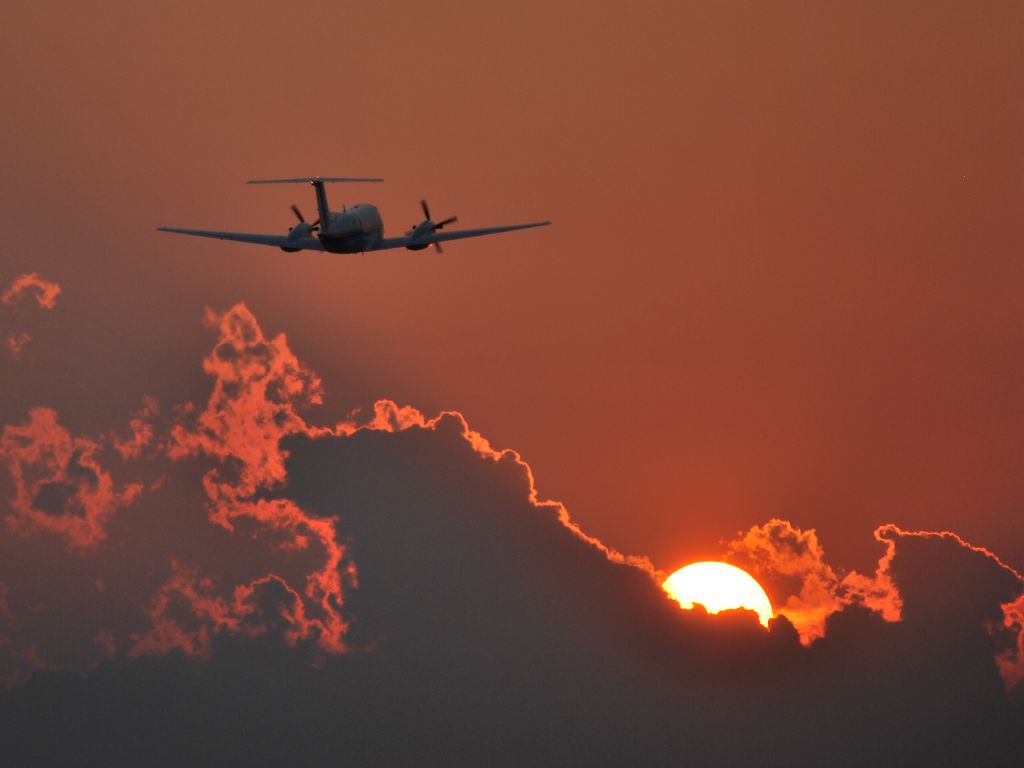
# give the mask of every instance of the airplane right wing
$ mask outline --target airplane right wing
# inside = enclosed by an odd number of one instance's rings
[[[552,221],[543,221],[523,224],[471,229],[439,233],[416,237],[409,236],[394,238],[383,238],[372,245],[371,250],[381,250],[393,248],[407,247],[411,245],[427,245],[459,239],[477,237],[550,225]]]

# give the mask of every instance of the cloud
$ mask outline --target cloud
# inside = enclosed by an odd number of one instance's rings
[[[95,548],[106,536],[105,526],[117,509],[135,503],[142,489],[138,483],[131,483],[118,487],[99,461],[100,445],[87,438],[74,436],[59,424],[57,413],[50,408],[36,408],[29,411],[28,421],[21,425],[6,425],[0,435],[0,461],[5,462],[15,493],[9,500],[11,512],[3,518],[9,530],[24,536],[47,533],[60,537],[69,550],[89,550]]]
[[[887,621],[935,625],[935,630],[947,633],[954,627],[968,633],[988,632],[992,652],[1009,689],[1024,680],[1024,578],[990,550],[973,545],[950,531],[907,531],[892,523],[876,528],[874,538],[886,546],[875,573],[869,577],[853,571],[840,575],[828,563],[814,529],[803,531],[788,521],[773,519],[761,526],[755,526],[727,544],[727,555],[747,568],[774,592],[776,612],[786,616],[795,626],[804,645],[826,636],[830,618],[850,606],[863,606]]]
[[[542,512],[555,515],[560,523],[580,539],[604,554],[612,562],[629,565],[648,573],[654,582],[661,584],[666,574],[655,569],[648,557],[623,554],[594,537],[587,534],[572,519],[567,508],[560,502],[540,499],[532,470],[517,451],[511,449],[495,450],[484,436],[472,429],[462,414],[456,411],[445,411],[430,420],[412,406],[399,406],[391,400],[379,400],[375,403],[373,417],[362,425],[352,422],[341,423],[335,430],[335,434],[351,436],[360,429],[394,432],[415,428],[434,430],[446,419],[451,419],[456,425],[462,437],[478,455],[496,462],[508,461],[514,464],[522,471],[527,487],[527,495],[530,503]]]
[[[173,575],[160,589],[148,608],[152,626],[147,632],[134,634],[129,654],[134,657],[180,651],[190,656],[209,657],[214,639],[220,634],[241,636],[247,638],[275,638],[292,647],[306,640],[333,650],[338,638],[326,636],[330,630],[322,621],[307,618],[303,598],[285,580],[275,574],[268,574],[247,584],[236,586],[230,598],[226,599],[217,595],[213,581],[196,570],[175,562]]]
[[[435,430],[442,421],[452,421],[476,455],[492,462],[510,462],[524,474],[528,502],[561,522],[568,530],[612,561],[638,567],[655,580],[658,576],[646,558],[627,557],[587,535],[572,522],[563,504],[538,501],[531,470],[514,451],[497,451],[458,414],[450,411],[430,420],[414,408],[383,400],[375,403],[372,415],[360,423],[353,419],[329,428],[311,426],[299,412],[322,401],[322,381],[297,359],[283,333],[268,339],[247,307],[238,304],[223,314],[207,312],[207,323],[219,333],[213,351],[204,360],[204,370],[214,378],[213,392],[203,409],[186,405],[170,433],[168,455],[176,460],[206,456],[218,463],[203,476],[210,522],[234,533],[242,523],[252,526],[264,537],[271,535],[278,550],[314,550],[320,553],[319,567],[305,574],[300,586],[273,572],[232,588],[233,599],[224,598],[213,611],[213,582],[196,570],[178,566],[150,607],[153,629],[134,638],[133,653],[160,653],[175,649],[200,656],[208,652],[213,635],[239,633],[248,608],[237,596],[277,585],[299,601],[285,613],[293,619],[288,642],[313,639],[317,647],[332,654],[345,652],[348,623],[343,614],[347,590],[358,586],[357,563],[347,556],[336,517],[312,515],[288,498],[262,499],[261,495],[287,488],[286,451],[281,442],[292,435],[318,439],[352,436],[361,431],[394,433],[412,429]],[[192,630],[167,618],[171,597],[192,606],[188,619]],[[140,426],[135,431],[149,442],[151,435]],[[149,424],[143,416],[132,423]]]
[[[204,372],[214,377],[213,392],[201,412],[192,405],[181,409],[181,417],[170,433],[169,455],[176,460],[199,456],[213,457],[218,464],[206,472],[202,481],[209,503],[209,521],[233,533],[241,522],[255,524],[262,533],[275,536],[275,546],[283,550],[307,550],[315,547],[321,554],[320,566],[306,574],[300,590],[274,572],[233,588],[234,599],[215,612],[209,598],[200,599],[194,584],[210,584],[198,576],[185,579],[178,567],[150,609],[154,630],[137,638],[133,653],[154,652],[176,647],[189,653],[206,653],[210,633],[240,630],[243,617],[252,617],[248,600],[275,584],[299,601],[285,612],[293,621],[287,633],[288,642],[313,637],[324,652],[343,653],[346,623],[341,614],[345,587],[357,583],[355,565],[346,559],[334,519],[310,516],[289,500],[257,498],[257,494],[269,492],[285,484],[287,452],[281,448],[282,439],[291,434],[321,435],[330,431],[309,426],[297,411],[321,402],[322,392],[320,378],[303,366],[289,347],[283,333],[269,340],[248,308],[241,304],[220,315],[208,310],[206,322],[219,333],[213,352],[204,359]],[[172,625],[162,611],[170,592],[188,599],[192,606],[207,606],[192,615],[205,624],[201,631],[188,632]]]
[[[1004,615],[1003,625],[1011,638],[1015,638],[1014,642],[1000,653],[997,658],[1002,676],[1007,682],[1008,687],[1021,691],[1021,698],[1024,699],[1024,593],[1015,600],[1003,605]]]
[[[131,498],[131,514],[107,515],[99,543],[85,550],[62,545],[65,535],[0,542],[0,665],[17,687],[0,696],[0,737],[21,763],[71,762],[73,749],[99,762],[135,764],[151,753],[179,762],[407,764],[435,759],[464,764],[675,763],[762,764],[767,757],[792,764],[1018,764],[1024,721],[1003,690],[1020,663],[1020,577],[991,553],[952,535],[881,526],[874,535],[885,547],[874,575],[844,573],[829,563],[815,531],[779,519],[755,526],[728,544],[728,556],[762,578],[783,614],[765,631],[751,612],[681,611],[659,588],[661,574],[647,559],[623,554],[583,532],[560,503],[542,500],[531,467],[514,451],[496,449],[455,410],[431,417],[386,399],[332,427],[313,426],[303,415],[322,398],[322,382],[298,358],[283,335],[268,337],[244,304],[207,317],[217,339],[203,366],[213,383],[207,401],[164,410],[148,399],[122,432],[94,441],[70,435],[50,409],[35,409],[25,424],[5,427],[1,444],[15,485],[42,510],[79,509],[76,495],[122,467],[160,477],[159,489]]]
[[[0,295],[0,299],[6,304],[14,304],[20,301],[25,293],[31,292],[40,308],[48,310],[52,310],[56,305],[56,301],[62,289],[58,284],[42,277],[36,272],[19,275]]]
[[[139,459],[145,449],[153,444],[156,436],[156,427],[154,422],[160,413],[159,403],[154,397],[145,397],[142,406],[129,420],[129,427],[131,431],[131,436],[123,439],[114,434],[106,437],[124,460],[132,460]]]
[[[879,569],[872,578],[853,572],[840,575],[827,562],[815,529],[802,530],[786,520],[773,519],[760,526],[754,526],[727,544],[726,556],[748,570],[767,586],[776,612],[785,616],[793,623],[805,645],[824,635],[827,618],[851,603],[865,604],[890,622],[900,618],[900,598],[889,579],[887,566],[889,554],[880,561]]]
[[[176,562],[172,562],[173,575],[159,590],[152,600],[149,610],[152,626],[148,633],[135,635],[131,655],[167,653],[173,650],[181,650],[187,654],[204,656],[208,654],[213,634],[225,628],[236,629],[239,621],[229,602],[212,594],[212,582],[194,569],[184,567]],[[174,613],[182,614],[185,618],[175,618]]]
[[[0,300],[5,304],[14,305],[21,301],[25,293],[32,293],[39,307],[51,311],[56,305],[56,300],[61,291],[61,287],[57,284],[42,277],[37,273],[27,273],[19,276],[0,294]],[[12,357],[17,358],[32,338],[31,334],[22,330],[8,329],[3,332],[3,344]]]
[[[813,529],[803,531],[784,520],[772,519],[763,525],[753,527],[727,545],[727,555],[769,587],[776,612],[786,616],[798,631],[803,642],[808,643],[824,634],[825,621],[829,616],[849,603],[840,593],[840,579],[832,568],[825,561],[824,552]],[[779,604],[779,592],[784,592],[784,602]]]
[[[10,606],[8,585],[0,580],[0,691],[25,683],[34,670],[44,669],[45,665],[30,637],[27,637],[25,632]]]
[[[311,429],[296,411],[322,401],[322,387],[319,378],[303,366],[289,348],[284,333],[267,340],[249,309],[240,303],[220,316],[208,309],[206,322],[218,331],[219,338],[212,352],[203,361],[204,372],[214,377],[214,389],[204,409],[196,414],[191,404],[183,410],[183,420],[172,429],[170,455],[177,459],[203,454],[218,459],[223,466],[210,470],[204,481],[211,501],[249,498],[259,490],[273,487],[285,480],[284,453],[280,448],[281,438],[294,433],[311,433]]]
[[[7,331],[4,336],[4,345],[13,357],[18,357],[25,346],[31,339],[31,335],[26,332]]]
[[[941,634],[947,638],[974,637],[975,641],[991,647],[1006,685],[1012,690],[1021,684],[1024,665],[1024,622],[1021,610],[1024,605],[1024,577],[990,550],[971,544],[951,531],[909,531],[890,524],[878,528],[876,537],[888,543],[890,550],[886,556],[888,572],[904,603],[901,620]]]

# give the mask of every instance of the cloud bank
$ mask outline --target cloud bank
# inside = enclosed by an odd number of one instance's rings
[[[907,531],[889,524],[874,532],[883,549],[875,574],[844,573],[828,563],[816,533],[777,519],[751,528],[726,545],[723,555],[749,569],[766,585],[780,614],[765,632],[751,612],[682,611],[658,587],[663,574],[645,558],[623,554],[585,533],[558,502],[541,500],[530,466],[513,450],[496,450],[454,410],[433,418],[385,399],[333,426],[312,426],[303,414],[321,402],[324,383],[294,355],[284,334],[268,338],[247,306],[206,315],[217,342],[202,364],[213,385],[206,403],[166,407],[149,398],[117,429],[98,438],[74,435],[44,406],[4,429],[0,444],[8,508],[0,546],[0,665],[9,690],[0,697],[4,740],[25,763],[64,757],[63,744],[103,762],[136,762],[156,753],[199,764],[234,761],[334,764],[342,754],[354,762],[499,764],[710,761],[733,764],[822,764],[895,764],[926,760],[1012,765],[1022,754],[1021,668],[1024,589],[1020,575],[992,553],[947,532]]]

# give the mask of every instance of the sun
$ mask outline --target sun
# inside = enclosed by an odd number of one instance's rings
[[[714,614],[724,610],[743,608],[755,612],[763,626],[767,627],[773,611],[769,598],[758,582],[745,571],[735,566],[721,562],[705,561],[690,564],[671,574],[662,584],[663,589],[685,609],[692,609],[695,604],[701,604],[709,613]]]

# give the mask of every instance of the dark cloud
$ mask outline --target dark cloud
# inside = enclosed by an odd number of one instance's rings
[[[1011,638],[1016,636],[1016,642],[999,654],[998,659],[1001,672],[1009,688],[1016,693],[1018,698],[1024,703],[1024,594],[1021,594],[1017,599],[1004,605],[1004,620],[1003,625]]]
[[[1018,680],[1022,580],[994,555],[948,533],[912,532],[885,525],[875,535],[886,547],[875,575],[844,574],[828,564],[816,533],[777,519],[751,529],[727,546],[728,553],[764,578],[783,613],[764,630],[750,611],[681,611],[658,587],[663,574],[644,558],[625,556],[579,529],[562,504],[541,500],[530,468],[516,452],[496,450],[455,411],[431,417],[386,400],[334,427],[312,427],[299,412],[319,402],[322,384],[294,355],[283,336],[268,338],[242,305],[210,318],[219,340],[203,364],[214,385],[206,405],[184,406],[164,423],[150,402],[132,419],[131,438],[74,439],[45,408],[33,411],[27,424],[5,428],[3,446],[19,498],[37,498],[40,483],[59,482],[80,494],[114,486],[101,455],[167,479],[122,514],[104,516],[103,535],[89,548],[63,546],[42,550],[48,569],[34,574],[22,560],[0,566],[0,659],[16,686],[0,697],[0,739],[15,763],[364,764],[555,764],[1016,765],[1023,756],[1024,714],[1007,692]],[[78,655],[52,639],[58,624]]]

